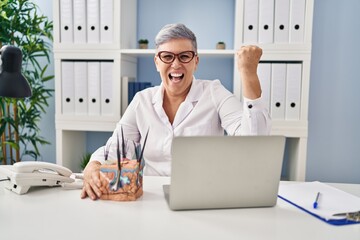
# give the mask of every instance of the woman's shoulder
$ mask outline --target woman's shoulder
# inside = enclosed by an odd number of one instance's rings
[[[209,80],[198,79],[196,80],[195,81],[198,86],[202,86],[204,90],[209,89],[209,90],[212,89],[221,88],[225,88],[222,84],[220,80],[219,79]]]
[[[160,87],[161,86],[152,86],[150,87],[149,87],[138,92],[138,94],[143,95],[152,95],[156,94]]]
[[[154,97],[160,90],[160,86],[152,86],[137,92],[134,97],[134,99],[137,99],[139,101],[146,101],[151,102]]]
[[[199,82],[197,82],[198,88],[202,88],[203,90],[203,94],[207,96],[211,96],[212,99],[216,102],[220,102],[225,99],[234,94],[232,93],[228,90],[226,88],[221,82],[219,79],[215,79],[213,80],[195,80]]]

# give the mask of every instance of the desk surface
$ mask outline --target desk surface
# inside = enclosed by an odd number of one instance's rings
[[[144,177],[144,196],[137,201],[133,202],[96,201],[80,199],[80,190],[66,190],[58,187],[52,188],[32,188],[26,195],[18,195],[3,188],[0,182],[0,239],[52,239],[56,240],[77,239],[213,239],[290,239],[294,240],[313,239],[322,240],[335,239],[360,240],[360,224],[341,226],[332,226],[306,213],[279,199],[276,206],[271,208],[180,211],[172,211],[168,208],[161,185],[170,183],[170,178],[158,177]],[[360,197],[360,185],[344,184],[332,184],[332,185]]]

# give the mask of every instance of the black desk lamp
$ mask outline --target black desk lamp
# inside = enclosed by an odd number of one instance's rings
[[[1,48],[0,52],[2,63],[0,67],[0,97],[19,98],[23,98],[32,96],[32,92],[29,84],[25,77],[21,74],[22,60],[22,54],[21,50],[17,47],[8,45]]]

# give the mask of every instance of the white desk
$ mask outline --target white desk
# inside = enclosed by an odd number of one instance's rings
[[[272,208],[215,210],[185,211],[170,211],[163,195],[162,185],[170,182],[170,178],[154,177],[144,177],[144,196],[135,202],[93,201],[89,199],[80,200],[80,190],[67,190],[60,188],[33,188],[25,195],[18,195],[3,188],[4,184],[0,183],[0,238],[5,240],[36,239],[40,240],[45,239],[61,240],[72,239],[177,239],[262,239],[290,239],[295,240],[313,239],[322,240],[335,239],[360,240],[360,224],[341,226],[333,226],[319,220],[279,199],[276,206]],[[360,197],[360,185],[336,184],[333,185]],[[123,236],[119,232],[123,230]]]

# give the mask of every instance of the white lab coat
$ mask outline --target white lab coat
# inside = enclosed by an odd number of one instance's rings
[[[173,137],[178,136],[219,135],[224,135],[224,129],[228,135],[266,135],[270,133],[270,126],[271,122],[268,111],[261,99],[251,100],[245,99],[243,104],[217,80],[198,80],[194,78],[192,84],[191,88],[184,102],[179,107],[172,125],[169,121],[167,116],[163,108],[163,92],[164,90],[162,85],[146,89],[137,93],[119,122],[112,136],[109,140],[107,144],[115,145],[117,136],[121,136],[121,125],[126,138],[143,143],[146,134],[149,128],[149,133],[144,152],[145,166],[144,175],[156,175],[169,176],[171,171],[171,147]],[[104,147],[100,147],[91,157],[91,161],[96,160],[104,164]],[[116,159],[116,152],[110,148],[109,159]]]

